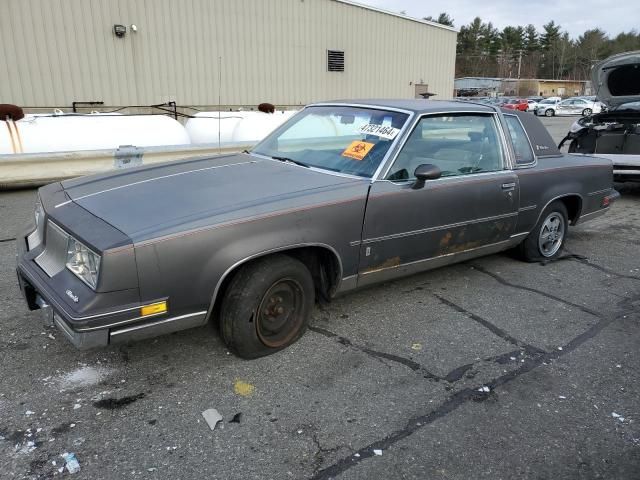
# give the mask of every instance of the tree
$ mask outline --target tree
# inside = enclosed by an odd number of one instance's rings
[[[619,34],[613,39],[607,42],[603,49],[606,55],[609,55],[629,51],[640,50],[640,34],[635,30],[628,32],[623,32]]]
[[[450,17],[447,13],[444,12],[439,14],[440,15],[436,18],[432,17],[433,16],[424,17],[423,20],[430,21],[444,25],[453,27],[454,25],[454,19]]]
[[[534,25],[529,24],[525,27],[524,34],[524,48],[527,53],[530,54],[540,49],[539,36],[536,29]]]
[[[580,70],[581,77],[588,78],[592,67],[598,60],[607,56],[604,51],[608,42],[606,35],[601,29],[594,29],[585,31],[583,35],[579,36],[576,45],[576,57],[575,68]]]
[[[544,32],[540,37],[540,43],[543,50],[548,50],[552,49],[560,38],[560,26],[555,24],[553,20],[543,26]]]
[[[560,26],[555,24],[553,20],[543,26],[544,33],[541,35],[540,40],[541,47],[543,54],[541,68],[543,75],[549,78],[556,79],[557,77],[557,68],[560,46]]]
[[[485,76],[489,75],[493,76],[497,75],[497,64],[496,59],[499,48],[499,39],[498,32],[490,22],[486,24],[481,21],[480,17],[476,17],[468,26],[464,26],[460,28],[457,47],[458,55],[461,60],[460,69],[465,70],[467,75],[476,76],[482,75]]]
[[[514,77],[520,64],[521,78],[543,78],[589,80],[592,65],[613,54],[629,51],[640,50],[640,33],[635,30],[621,33],[611,39],[599,28],[587,30],[574,40],[553,21],[548,22],[539,33],[532,24],[524,26],[515,25],[507,26],[499,31],[489,22],[484,23],[480,17],[476,17],[473,21],[460,27],[457,45],[456,76],[487,76]],[[438,20],[454,22],[447,14],[440,14]],[[425,18],[434,21],[430,16]]]

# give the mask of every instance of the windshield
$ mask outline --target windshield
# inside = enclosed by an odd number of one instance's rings
[[[546,99],[548,100],[543,100],[538,103],[542,104],[553,104],[558,103],[554,100],[550,100]]]
[[[408,114],[399,112],[347,106],[316,106],[306,108],[267,137],[253,149],[252,153],[268,156],[276,159],[362,177],[372,177],[407,120]]]

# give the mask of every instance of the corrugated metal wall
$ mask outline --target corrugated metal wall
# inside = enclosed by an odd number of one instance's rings
[[[395,97],[413,98],[415,82],[425,84],[441,98],[450,98],[453,91],[456,32],[334,0],[0,0],[0,67],[4,72],[0,87],[0,103],[13,103],[28,107],[69,107],[73,101],[102,101],[107,105],[155,104],[173,100],[180,105],[218,105],[218,95],[222,105],[251,105],[266,101],[281,105],[294,105],[335,98]],[[345,50],[345,73],[327,72],[327,49]],[[126,37],[119,39],[113,33],[113,24],[127,25]],[[131,24],[137,25],[138,32],[131,32]]]

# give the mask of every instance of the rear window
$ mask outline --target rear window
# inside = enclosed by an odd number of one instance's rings
[[[515,151],[516,157],[516,165],[527,165],[532,163],[536,160],[528,138],[520,121],[515,115],[505,115],[505,118]]]

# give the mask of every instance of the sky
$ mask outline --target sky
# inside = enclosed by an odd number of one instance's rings
[[[576,38],[588,29],[600,28],[612,37],[623,31],[629,31],[633,29],[640,29],[640,0],[634,0],[425,0],[355,0],[359,3],[395,12],[405,11],[407,15],[419,18],[428,16],[437,17],[439,13],[446,12],[452,17],[456,28],[469,24],[477,15],[485,22],[491,21],[499,30],[509,25],[524,25],[532,23],[541,31],[543,25],[552,20],[561,25],[563,31],[567,31],[572,38]]]

